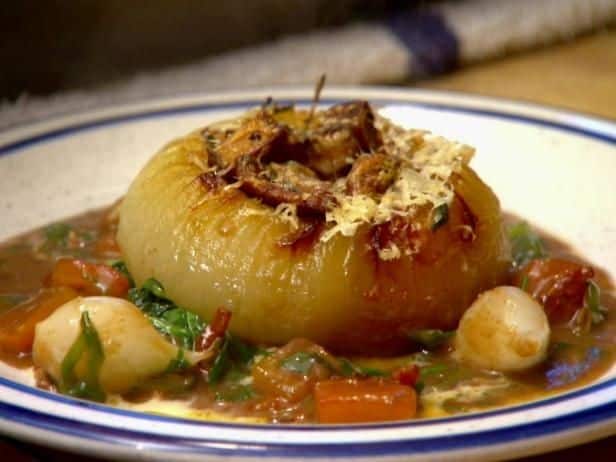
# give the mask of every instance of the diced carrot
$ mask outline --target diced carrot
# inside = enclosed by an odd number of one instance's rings
[[[56,263],[50,275],[46,281],[46,285],[50,287],[69,287],[84,295],[106,295],[118,297],[124,297],[127,293],[130,287],[130,282],[122,273],[107,265],[86,262],[76,259],[59,259]]]
[[[415,390],[410,387],[396,383],[380,380],[355,380],[331,380],[321,381],[316,384],[314,392],[317,418],[320,423],[356,423],[403,420],[412,418],[416,415],[417,398]]]
[[[514,284],[520,286],[543,306],[551,323],[556,324],[569,321],[577,310],[583,306],[584,298],[589,280],[594,276],[593,268],[568,260],[553,258],[532,260],[515,275]]]
[[[332,373],[330,366],[334,360],[323,348],[307,339],[297,338],[291,341],[271,354],[266,356],[256,363],[252,369],[253,385],[254,389],[263,396],[270,396],[281,397],[290,402],[299,402],[313,393],[315,383],[329,378]]]
[[[0,349],[6,352],[18,354],[31,352],[36,324],[44,320],[63,304],[79,296],[73,289],[65,287],[58,288],[44,289],[33,299],[18,305],[4,312],[0,316]]]

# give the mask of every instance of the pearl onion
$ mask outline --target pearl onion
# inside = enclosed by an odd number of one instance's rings
[[[461,360],[481,368],[497,370],[505,372],[520,371],[536,365],[546,358],[550,335],[550,327],[542,306],[521,289],[509,286],[501,286],[488,291],[480,295],[462,317],[455,340],[456,356]]]

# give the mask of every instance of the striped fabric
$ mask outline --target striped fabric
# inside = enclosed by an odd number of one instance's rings
[[[326,73],[330,84],[372,84],[395,83],[442,73],[471,62],[564,40],[579,34],[616,22],[616,0],[469,0],[435,3],[428,9],[403,11],[385,21],[352,23],[335,29],[317,31],[302,35],[286,37],[275,42],[230,52],[186,65],[154,73],[142,74],[125,81],[87,91],[72,91],[44,98],[22,98],[15,104],[4,103],[0,108],[0,128],[90,108],[189,93],[288,84],[313,84],[321,73]]]

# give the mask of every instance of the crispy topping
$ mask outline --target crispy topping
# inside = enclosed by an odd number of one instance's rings
[[[404,129],[374,114],[369,104],[363,100],[335,105],[324,111],[308,111],[268,104],[239,118],[207,127],[203,132],[207,148],[208,170],[200,176],[201,184],[214,193],[223,184],[234,184],[249,196],[258,198],[270,206],[283,209],[301,217],[320,217],[328,225],[319,239],[325,241],[339,233],[346,236],[353,235],[361,224],[376,225],[388,222],[393,218],[413,216],[422,207],[438,208],[450,203],[453,197],[453,187],[449,181],[452,173],[469,160],[473,152],[472,148],[422,131]],[[384,248],[384,257],[396,259],[399,251]]]

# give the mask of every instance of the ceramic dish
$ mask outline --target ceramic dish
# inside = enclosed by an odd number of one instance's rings
[[[111,459],[168,460],[352,460],[479,460],[518,456],[561,448],[616,433],[616,367],[590,386],[536,402],[475,414],[433,420],[349,426],[312,426],[256,425],[205,422],[131,412],[51,394],[32,387],[32,380],[27,374],[2,364],[0,368],[0,432],[16,438]],[[367,99],[398,124],[428,129],[477,147],[477,155],[471,164],[500,197],[503,209],[523,217],[531,223],[572,245],[574,250],[616,279],[616,186],[616,125],[607,121],[539,107],[459,95],[407,90],[367,88],[328,89],[321,98],[324,105],[350,99]],[[281,102],[311,103],[311,89],[289,89],[187,97],[104,109],[11,129],[0,133],[0,239],[93,208],[109,204],[124,193],[130,181],[151,154],[169,140],[217,119],[228,117],[260,104],[269,95]]]

